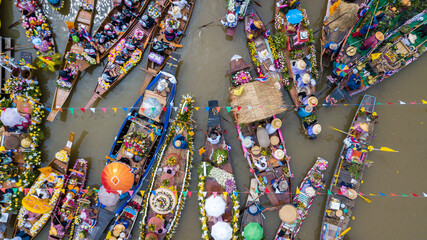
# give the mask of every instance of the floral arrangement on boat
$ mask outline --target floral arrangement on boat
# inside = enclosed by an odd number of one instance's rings
[[[34,99],[38,101],[40,100],[41,92],[40,88],[38,85],[38,81],[35,81],[31,79],[13,78],[9,78],[11,79],[6,80],[4,87],[5,88],[5,92],[6,94],[10,94],[12,98],[17,98],[18,96],[22,98],[29,99]]]
[[[148,15],[153,18],[156,19],[160,17],[161,16],[161,12],[158,10],[154,4],[150,4],[150,6],[148,8]]]
[[[96,64],[96,59],[95,59],[91,57],[85,52],[81,53],[73,51],[68,51],[65,57],[67,63],[70,64],[76,64],[77,60],[80,60],[85,61],[89,64],[92,65]]]
[[[228,0],[227,3],[227,14],[232,14],[236,15],[236,10],[237,4],[236,0]],[[244,17],[244,15],[248,6],[251,2],[253,0],[245,0],[241,2],[239,9],[239,14],[238,12],[239,17]]]
[[[87,191],[83,193],[82,198],[78,201],[78,205],[76,213],[73,224],[71,225],[70,236],[73,236],[75,240],[84,240],[89,234],[93,228],[96,223],[96,219],[92,219],[95,215],[93,212],[91,207],[96,205],[98,202],[97,193],[99,189],[92,187],[88,187]]]
[[[123,149],[123,153],[126,155],[130,154],[131,155],[138,156],[142,156],[146,154],[151,143],[147,135],[137,132],[133,132],[124,136],[123,145],[124,145]]]
[[[148,59],[159,65],[161,65],[163,63],[164,59],[164,57],[163,56],[158,54],[154,52],[150,52],[148,56]]]
[[[271,57],[269,51],[265,50],[262,52],[258,52],[257,49],[257,45],[260,43],[255,42],[252,34],[248,34],[248,45],[251,57],[251,59],[255,67],[256,74],[260,77],[265,77],[264,72],[261,66],[261,61],[264,61],[270,58],[270,56],[273,60],[273,63],[276,70],[280,70],[284,67],[279,60],[279,57],[272,37],[271,36],[270,32],[268,30],[264,32],[263,36],[266,41],[267,39],[268,46],[271,51]],[[253,21],[253,19],[250,19],[250,20],[245,28],[248,33],[250,30],[250,25]],[[256,41],[260,41],[259,39]]]
[[[172,239],[172,237],[178,224],[187,194],[189,183],[191,179],[191,168],[194,155],[194,144],[193,139],[194,133],[193,126],[190,122],[193,116],[193,108],[195,101],[194,97],[188,95],[184,95],[180,106],[181,112],[177,115],[176,120],[170,127],[169,131],[159,153],[163,153],[174,138],[175,131],[180,128],[185,128],[187,131],[189,136],[187,139],[189,153],[187,157],[187,168],[185,173],[185,177],[180,194],[177,197],[177,205],[174,210],[175,214],[169,230],[164,239]],[[143,210],[141,211],[142,218],[141,222],[140,235],[139,239],[145,239],[146,233],[145,227],[148,223],[146,218],[149,206],[149,197],[152,194],[146,194],[141,205]],[[154,189],[154,180],[156,177],[156,172],[161,166],[161,160],[160,158],[162,154],[158,154],[155,163],[147,190],[148,193],[151,193]]]
[[[231,76],[233,86],[236,86],[248,83],[252,81],[252,76],[250,72],[246,70],[240,70],[232,75],[232,78]]]
[[[142,55],[143,54],[141,50],[137,49],[132,53],[132,54],[128,61],[120,67],[123,73],[127,73],[128,72],[136,66],[136,64],[138,64],[141,59]]]
[[[80,8],[82,8],[84,10],[88,11],[92,11],[94,10],[94,6],[91,4],[84,2],[82,2],[80,6]]]
[[[212,158],[214,163],[218,164],[219,165],[225,165],[228,161],[228,154],[226,150],[224,149],[216,149],[213,154]]]

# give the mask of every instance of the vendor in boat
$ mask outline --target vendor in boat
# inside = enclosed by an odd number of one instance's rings
[[[104,32],[100,32],[96,34],[95,37],[97,43],[101,45],[105,45],[103,44],[107,43],[108,39],[107,35]]]
[[[173,140],[173,146],[177,149],[185,149],[189,146],[188,145],[186,141],[185,137],[180,134],[179,134],[175,136]]]
[[[102,73],[101,78],[102,76],[102,79],[108,83],[111,83],[115,81],[119,75],[119,73],[113,68],[111,69],[110,69]]]
[[[130,51],[134,51],[136,49],[136,45],[133,40],[132,40],[128,38],[127,38],[124,45],[127,50]]]
[[[209,136],[207,132],[205,132],[207,139],[210,143],[214,145],[218,144],[220,140],[222,135],[221,132],[221,127],[222,126],[218,125],[210,131]]]
[[[382,32],[376,32],[375,34],[364,40],[362,45],[360,46],[360,50],[365,50],[375,48],[375,47],[379,41],[381,41],[380,42],[384,40],[384,36]]]
[[[78,64],[76,67],[71,67],[65,68],[61,70],[60,69],[59,75],[61,80],[64,81],[68,81],[68,82],[74,79],[74,77],[79,68]]]
[[[159,81],[155,89],[155,92],[162,95],[164,91],[165,93],[170,92],[170,89],[168,87],[168,76],[164,76],[164,78]]]
[[[312,114],[313,114],[313,107],[309,105],[308,105],[304,107],[300,107],[298,111],[298,115],[302,118],[309,116]]]
[[[122,51],[115,59],[115,63],[119,65],[124,65],[127,61],[129,58],[129,54],[128,56],[127,51]]]
[[[134,10],[135,6],[139,1],[137,0],[124,0],[124,3],[129,9]]]
[[[72,27],[69,31],[69,40],[71,40],[76,43],[80,43],[83,39],[83,37],[81,33],[77,30],[73,28]]]
[[[376,17],[370,12],[368,12],[364,18],[366,25],[362,25],[364,26],[358,30],[358,31],[351,34],[353,38],[360,37],[365,37],[365,36],[368,32],[369,31],[377,27],[378,26],[378,22]],[[366,21],[370,21],[372,18],[372,22],[370,23]]]
[[[350,75],[348,83],[345,85],[349,88],[348,89],[352,90],[356,90],[360,88],[361,84],[361,77],[356,74],[351,74],[353,75]]]
[[[321,125],[316,123],[311,125],[306,128],[307,134],[309,138],[316,138],[317,135],[320,134],[321,130]]]
[[[154,18],[151,17],[146,14],[144,14],[139,20],[139,22],[144,29],[149,29],[153,27],[155,23],[155,22]]]
[[[275,191],[275,193],[282,193],[286,191],[289,187],[289,185],[285,178],[285,175],[283,175],[279,178],[278,178],[271,180],[271,185],[272,187]]]
[[[221,24],[227,27],[228,27],[232,28],[237,26],[238,19],[237,19],[235,14],[231,13],[230,13],[225,16],[226,20],[225,21],[221,19]]]
[[[111,39],[116,39],[118,36],[112,25],[112,24],[109,23],[104,26],[104,31],[108,38]]]
[[[165,37],[167,41],[174,41],[177,36],[176,30],[173,29],[169,27],[166,27],[165,31],[164,32]]]
[[[326,53],[330,55],[335,54],[338,52],[338,44],[334,42],[330,42],[324,45],[324,46]]]
[[[301,76],[300,76],[297,81],[297,87],[304,88],[302,87],[307,87],[312,81],[314,84],[311,85],[315,85],[315,83],[314,79],[311,79],[310,74],[308,73],[304,73],[301,78]]]
[[[250,29],[255,32],[261,30],[262,26],[262,22],[258,20],[257,21],[253,21],[250,25]]]
[[[180,8],[180,9],[184,9],[185,8],[187,4],[187,0],[175,0],[171,3],[175,6],[181,7]]]
[[[168,14],[172,16],[173,18],[178,19],[182,18],[181,9],[179,6],[173,6],[171,10],[168,11]]]
[[[97,55],[97,51],[94,46],[90,45],[92,44],[88,42],[85,43],[84,51],[88,56],[94,59],[95,59]]]

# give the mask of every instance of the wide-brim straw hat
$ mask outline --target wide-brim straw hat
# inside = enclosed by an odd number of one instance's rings
[[[288,182],[284,180],[283,180],[279,183],[278,187],[280,191],[286,191],[289,187]]]
[[[337,210],[335,214],[338,218],[339,217],[343,216],[343,211],[341,210]]]
[[[352,200],[356,199],[358,195],[356,191],[352,189],[348,189],[348,191],[346,193],[346,197]]]
[[[262,26],[262,25],[261,21],[257,20],[258,21],[254,21],[253,24],[256,26],[254,27],[261,28]]]
[[[369,125],[366,123],[361,123],[359,126],[363,131],[368,132],[369,130]]]
[[[291,204],[286,204],[280,209],[279,214],[280,219],[284,222],[291,224],[297,219],[297,209]]]
[[[115,230],[122,231],[126,229],[124,225],[123,224],[119,224],[115,226],[114,229]]]
[[[310,113],[313,111],[313,107],[310,105],[306,105],[308,106],[305,106],[304,110],[305,108],[305,112]]]
[[[278,129],[282,126],[282,121],[280,119],[276,118],[272,120],[271,124],[273,128]]]
[[[313,127],[313,132],[316,136],[317,135],[321,132],[321,125],[319,124],[315,124]]]
[[[256,155],[260,154],[261,150],[261,148],[260,147],[256,145],[257,146],[253,146],[251,149],[252,154]]]
[[[274,135],[270,137],[270,141],[271,145],[276,146],[274,145],[278,145],[280,141],[279,138],[280,137],[278,137]]]
[[[313,107],[316,106],[317,106],[318,102],[318,99],[316,97],[312,96],[313,97],[309,97],[307,101],[309,105]]]
[[[233,14],[231,13],[227,15],[227,22],[231,22],[229,23],[235,22],[236,16]]]
[[[381,32],[377,32],[376,31],[375,36],[378,41],[383,41],[384,39],[384,34]]]
[[[174,6],[172,9],[172,13],[175,15],[179,14],[181,12],[181,8],[178,6]]]
[[[301,59],[299,60],[298,60],[297,64],[297,68],[301,70],[304,70],[307,66],[307,64]]]
[[[283,159],[284,156],[285,158],[285,154],[283,150],[281,149],[277,149],[274,153],[274,155],[273,155],[275,159],[279,160]]]
[[[17,149],[20,145],[20,140],[17,136],[13,135],[9,136],[6,136],[4,142],[4,147],[7,149]]]
[[[329,46],[330,49],[333,50],[337,50],[338,48],[338,44],[336,43],[331,43]]]
[[[174,144],[176,147],[180,147],[182,145],[181,141],[177,140],[176,140]]]
[[[356,47],[352,46],[348,47],[346,50],[346,54],[351,57],[355,55],[357,51]]]
[[[308,84],[310,81],[310,74],[306,73],[305,73],[302,78],[302,80],[304,84]]]

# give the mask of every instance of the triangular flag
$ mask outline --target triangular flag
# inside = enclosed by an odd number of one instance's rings
[[[69,111],[72,113],[70,114],[74,114],[74,109],[73,108],[69,108]]]
[[[192,192],[190,191],[188,191],[188,195],[190,199],[191,197]]]
[[[48,190],[50,194],[51,195],[52,195],[53,189],[49,188]]]
[[[424,191],[423,193],[424,197],[427,197],[427,195]]]
[[[359,195],[364,196],[364,194],[360,192],[359,191]]]
[[[117,108],[112,108],[116,114],[117,111]]]
[[[84,113],[85,113],[85,109],[84,108],[80,108],[80,110]]]
[[[422,98],[422,103],[425,104],[427,104],[427,101],[423,99]]]
[[[164,106],[163,111],[166,112],[167,110],[166,106],[165,108]]]
[[[377,105],[381,105],[383,104],[378,102]]]
[[[189,111],[188,110],[188,107],[184,107],[185,112]]]
[[[128,191],[131,198],[133,196],[133,192],[135,191]]]
[[[229,111],[230,113],[231,107],[226,107],[228,113]]]
[[[214,197],[215,198],[217,194],[217,193],[218,192],[214,192],[212,193]]]
[[[391,196],[398,196],[396,194],[392,193],[391,192]]]
[[[417,104],[418,103],[412,102],[409,103],[413,104]]]
[[[105,114],[106,112],[106,108],[100,108],[102,109]]]
[[[156,191],[152,191],[152,194],[155,195],[156,193]]]
[[[49,112],[51,112],[51,108],[44,108]]]
[[[142,197],[143,196],[144,196],[145,191],[143,190],[140,191]]]
[[[246,194],[250,192],[246,191],[244,191],[245,194],[246,192]]]
[[[299,187],[297,186],[296,190],[296,194],[300,194],[301,193]]]
[[[377,195],[371,193],[368,195],[372,196],[376,196]]]
[[[27,194],[29,190],[29,188],[24,188],[24,195],[28,195]]]
[[[227,194],[229,194],[225,191],[224,193],[223,191],[224,198],[227,199]]]
[[[235,197],[237,197],[239,193],[236,191],[233,192]]]
[[[173,107],[175,112],[176,110],[177,112],[178,107]]]
[[[414,198],[415,197],[419,197],[417,194],[413,193]]]
[[[207,193],[205,190],[203,193],[202,191],[202,194],[205,198],[207,194]]]
[[[28,108],[24,108],[25,112],[28,113]]]
[[[270,193],[270,192],[268,188],[266,188],[265,193]]]
[[[246,108],[251,109],[252,109],[252,106],[249,106]]]
[[[89,191],[86,189],[81,190],[85,193],[87,193]]]
[[[176,197],[177,194],[177,191],[173,191],[173,193]]]
[[[386,102],[391,105],[392,104],[394,104],[390,102]]]
[[[4,194],[5,192],[5,188],[0,188],[0,189]]]
[[[12,188],[13,193],[16,195],[17,194],[17,190],[19,189],[16,188]]]
[[[402,105],[407,104],[404,102],[399,100],[399,103]]]
[[[371,59],[374,60],[375,60],[380,57],[382,53],[372,53],[371,55]]]
[[[209,107],[205,107],[206,112],[208,113],[210,108]]]
[[[99,189],[94,189],[94,190],[97,194],[99,191]]]
[[[121,190],[116,190],[118,194],[122,194],[124,192]]]
[[[94,114],[95,112],[95,108],[90,108],[90,109]]]
[[[402,194],[402,196],[407,197],[408,197],[408,195]]]
[[[241,107],[239,106],[237,106],[237,111],[240,111]]]
[[[381,192],[380,193],[381,196],[385,196],[387,195]]]
[[[199,107],[194,107],[197,112],[199,109]]]
[[[217,112],[220,112],[221,107],[216,107]]]
[[[65,189],[61,189],[60,191],[64,194],[65,194]]]
[[[145,110],[145,108],[140,108],[141,112],[144,112]]]
[[[129,109],[127,107],[123,107],[124,112],[127,113],[127,109]]]
[[[344,104],[344,106],[349,106],[349,104]]]
[[[63,109],[61,108],[59,108],[57,109],[61,112],[63,112]]]
[[[185,198],[187,195],[187,191],[184,191],[182,192]]]
[[[257,187],[255,190],[255,193],[259,193],[259,191]]]
[[[328,188],[327,193],[328,191],[328,195],[332,195],[332,193]]]

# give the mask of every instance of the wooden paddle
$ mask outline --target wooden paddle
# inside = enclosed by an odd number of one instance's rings
[[[213,21],[199,27],[199,29],[203,28],[209,25],[221,20],[222,18],[223,17],[219,18]]]
[[[345,13],[339,16],[327,24],[325,25],[321,28],[313,32],[313,35],[320,31],[323,27],[327,26],[334,22],[349,12],[345,12]]]
[[[7,29],[10,29],[22,22],[22,19],[20,19],[16,21],[7,27],[9,28]]]
[[[262,5],[256,1],[254,0],[253,1],[254,3],[260,7],[262,7]]]

